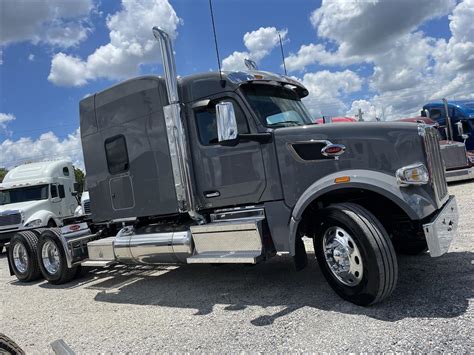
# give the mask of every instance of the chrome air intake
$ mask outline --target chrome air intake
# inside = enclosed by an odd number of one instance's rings
[[[116,261],[127,264],[152,264],[175,263],[186,263],[186,259],[192,255],[193,251],[193,244],[190,230],[174,230],[170,228],[164,231],[162,226],[149,226],[135,229],[133,226],[122,228],[114,239],[113,246]]]
[[[162,29],[158,27],[153,27],[153,34],[160,44],[165,79],[169,105],[163,107],[172,166],[176,195],[180,212],[187,212],[196,221],[200,224],[206,223],[204,217],[197,213],[194,198],[190,169],[190,162],[185,133],[183,124],[181,120],[181,115],[179,101],[177,76],[172,44],[170,36]]]
[[[436,129],[432,127],[423,127],[422,130],[422,135],[424,139],[425,152],[427,161],[427,167],[429,171],[431,180],[431,184],[435,194],[437,206],[439,209],[448,200],[449,196],[445,173],[445,167],[442,156]]]

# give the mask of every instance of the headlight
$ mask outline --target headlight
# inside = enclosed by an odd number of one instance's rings
[[[26,224],[25,227],[36,227],[41,226],[42,222],[42,220],[40,219],[35,219],[31,221]]]
[[[396,175],[397,181],[400,186],[417,185],[423,185],[429,183],[429,174],[427,168],[422,163],[419,163],[404,167],[397,170]]]

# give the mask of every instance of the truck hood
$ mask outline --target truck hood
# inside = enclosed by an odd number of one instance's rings
[[[401,167],[420,162],[426,164],[422,137],[419,134],[419,126],[412,123],[394,122],[346,123],[279,128],[274,130],[274,135],[285,199],[289,206],[293,206],[299,197],[310,185],[326,176],[339,171],[358,170],[365,170],[388,174],[395,177],[395,172]],[[321,154],[321,149],[327,145],[326,141],[336,144],[343,144],[346,149],[339,159],[329,158]]]
[[[0,206],[0,214],[7,211],[20,211],[26,213],[31,210],[36,210],[40,207],[46,203],[48,203],[48,200],[38,200],[36,201],[28,201],[22,202],[3,205]]]

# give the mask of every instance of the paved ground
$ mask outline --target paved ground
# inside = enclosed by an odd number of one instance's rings
[[[49,343],[61,338],[78,353],[174,351],[182,352],[209,351],[217,352],[258,351],[308,351],[331,352],[396,351],[472,353],[474,328],[474,182],[452,185],[449,190],[458,196],[461,218],[460,235],[451,248],[450,253],[438,259],[433,259],[426,255],[415,257],[401,257],[399,261],[400,276],[398,286],[393,296],[382,304],[367,308],[359,307],[340,300],[327,285],[314,261],[310,267],[299,273],[294,272],[291,258],[286,258],[253,267],[243,266],[211,266],[201,265],[166,268],[154,268],[130,269],[118,267],[111,272],[89,272],[73,283],[61,286],[52,286],[43,281],[24,285],[8,275],[5,255],[0,256],[0,288],[1,298],[0,331],[10,336],[29,353],[50,353]]]

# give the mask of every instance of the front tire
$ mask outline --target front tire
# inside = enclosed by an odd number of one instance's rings
[[[386,231],[379,221],[367,210],[359,205],[352,203],[333,204],[322,210],[318,216],[319,223],[315,226],[313,239],[316,257],[323,274],[330,285],[338,295],[344,299],[361,306],[367,306],[380,302],[389,296],[395,288],[397,280],[398,266],[395,252],[390,239]]]
[[[47,229],[42,232],[38,245],[38,262],[41,273],[48,282],[52,284],[63,284],[72,280],[76,275],[78,267],[68,268],[65,252],[58,238],[57,230],[53,229]]]
[[[12,238],[8,250],[8,257],[11,263],[12,269],[18,280],[28,282],[39,279],[41,275],[37,260],[37,250],[38,238],[35,233],[28,231],[17,232]]]

